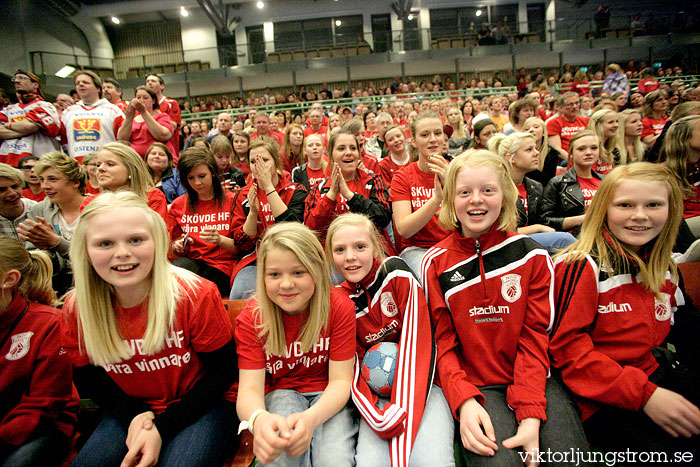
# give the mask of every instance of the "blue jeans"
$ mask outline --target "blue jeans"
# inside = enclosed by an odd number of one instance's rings
[[[446,467],[455,465],[453,450],[454,428],[454,421],[449,407],[442,391],[438,386],[433,385],[430,392],[409,461],[409,467]],[[358,467],[391,467],[389,440],[382,439],[369,427],[365,421],[361,419],[359,430],[356,454],[355,459]],[[388,401],[380,398],[381,403]]]
[[[232,300],[248,299],[254,295],[256,291],[257,263],[252,263],[239,271],[235,277],[231,289],[229,298]]]
[[[236,442],[236,430],[238,423],[234,403],[222,400],[216,407],[189,426],[185,428],[161,448],[158,466],[179,467],[222,465],[226,452],[231,449],[231,444]],[[127,432],[118,421],[106,414],[72,464],[72,467],[99,467],[119,466],[128,451],[125,443]]]
[[[422,280],[421,275],[421,264],[423,257],[429,248],[411,247],[407,247],[400,253],[399,257],[403,259],[407,264],[414,272],[419,279]]]
[[[268,465],[278,467],[302,467],[311,466],[324,467],[328,466],[339,467],[354,466],[355,444],[355,436],[357,432],[357,426],[352,415],[352,409],[347,406],[314,430],[309,450],[297,458],[291,458],[284,452],[274,461]],[[266,408],[269,412],[285,416],[304,411],[317,402],[322,394],[318,392],[303,394],[291,389],[279,389],[271,392],[265,396],[265,402]]]
[[[13,451],[4,459],[0,459],[0,467],[36,467],[61,466],[68,452],[70,445],[70,440],[56,429],[52,427],[48,432],[20,446]]]
[[[558,251],[563,249],[576,242],[576,237],[567,232],[542,232],[528,235],[531,238],[537,242],[547,250],[552,255],[556,254]]]

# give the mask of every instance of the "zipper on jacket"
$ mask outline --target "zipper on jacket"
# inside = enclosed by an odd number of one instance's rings
[[[475,240],[475,245],[476,251],[478,258],[480,272],[482,289],[485,298],[486,296],[486,289],[485,284],[486,280],[485,275],[485,270],[483,262],[483,257],[481,253],[481,246],[478,240]]]

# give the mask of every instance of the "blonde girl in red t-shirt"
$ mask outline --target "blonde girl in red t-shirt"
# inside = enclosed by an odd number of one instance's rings
[[[229,392],[236,379],[235,350],[230,323],[215,285],[169,263],[167,259],[169,240],[165,222],[132,192],[103,193],[86,207],[82,213],[71,243],[70,253],[76,287],[66,300],[62,325],[63,346],[74,364],[74,380],[81,397],[90,398],[104,410],[105,416],[73,462],[72,466],[154,466],[158,461],[167,466],[203,466],[220,465],[227,446],[234,438],[235,416],[235,392]]]
[[[284,223],[269,227],[258,249],[257,294],[237,318],[235,334],[239,350],[240,380],[237,410],[242,423],[240,429],[248,428],[254,435],[253,452],[263,464],[273,463],[277,466],[354,466],[354,437],[357,431],[351,411],[346,405],[349,399],[355,344],[355,311],[353,303],[330,285],[330,279],[321,244],[310,229],[300,223]]]
[[[617,132],[619,127],[618,112],[608,109],[602,109],[593,113],[588,124],[588,129],[596,133],[600,142],[599,159],[598,163],[594,166],[594,170],[601,175],[609,172],[620,162],[621,152],[618,146]]]

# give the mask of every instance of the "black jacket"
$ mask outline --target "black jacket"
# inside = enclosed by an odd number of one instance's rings
[[[584,195],[577,179],[577,175],[574,166],[562,175],[553,177],[544,190],[541,212],[541,217],[545,224],[553,228],[558,231],[564,231],[562,226],[564,218],[581,215],[585,213]],[[580,230],[580,225],[571,230],[573,235],[577,236]],[[593,177],[601,179],[600,175],[593,171],[592,172]]]
[[[518,227],[522,227],[542,223],[541,214],[541,204],[543,196],[543,189],[542,184],[525,176],[523,181],[527,194],[527,204],[528,208],[526,212],[525,206],[521,198],[519,196],[517,201],[518,219]]]

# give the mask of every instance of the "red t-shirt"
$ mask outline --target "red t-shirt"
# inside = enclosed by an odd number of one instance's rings
[[[167,200],[163,192],[159,189],[154,187],[149,190],[147,194],[147,204],[150,208],[161,216],[166,223],[168,222],[167,215],[168,209]],[[100,194],[100,192],[95,196],[87,196],[81,204],[80,211],[82,212],[85,207]]]
[[[393,177],[395,172],[396,172],[410,163],[410,157],[407,163],[403,165],[399,165],[394,162],[390,154],[385,157],[379,161],[378,165],[379,167],[379,172],[384,182],[387,187],[391,187]]]
[[[659,88],[659,82],[655,78],[647,78],[641,79],[638,83],[638,88],[639,92],[645,95],[648,93],[653,91]]]
[[[586,178],[579,176],[578,175],[577,179],[583,193],[584,197],[584,205],[586,209],[590,206],[593,198],[596,193],[601,181],[600,179],[594,177]]]
[[[162,413],[168,405],[181,400],[204,374],[204,368],[197,353],[217,351],[231,340],[232,334],[231,324],[217,288],[214,284],[204,279],[199,279],[191,291],[181,280],[180,282],[187,292],[178,301],[173,328],[165,340],[165,347],[157,354],[147,355],[141,349],[147,324],[147,300],[135,307],[125,308],[115,304],[114,313],[120,335],[131,349],[132,358],[103,367],[109,376],[127,395],[145,401],[155,413]],[[84,342],[79,342],[75,300],[69,299],[64,306],[64,312],[61,326],[63,346],[75,366],[84,366],[90,364]],[[232,386],[223,398],[235,402],[236,394]]]
[[[129,142],[132,148],[140,155],[144,158],[149,147],[156,141],[150,132],[145,121],[138,122],[134,120],[132,123],[132,132]],[[160,113],[152,116],[156,122],[173,132],[174,130],[172,121],[168,114],[164,113]],[[174,155],[173,138],[164,143]]]
[[[172,153],[174,161],[174,165],[177,165],[179,154],[179,133],[177,129],[181,124],[181,111],[177,101],[164,96],[159,103],[161,112],[169,115],[172,122],[173,130],[169,148],[172,146]]]
[[[307,137],[312,134],[319,134],[325,137],[325,136],[328,132],[328,130],[327,126],[323,126],[323,124],[318,130],[314,130],[309,124],[304,130],[304,137]]]
[[[664,116],[663,118],[659,119],[655,119],[651,117],[644,117],[642,120],[643,128],[641,136],[642,139],[649,135],[658,136],[662,131],[665,125],[669,118],[668,116]]]
[[[306,171],[309,181],[309,185],[312,190],[314,186],[320,185],[327,177],[327,175],[323,168],[321,167],[317,169],[313,169],[309,168],[308,163],[306,167]]]
[[[608,173],[613,170],[615,166],[614,162],[604,163],[603,163],[599,161],[593,166],[593,170],[599,174],[604,175]]]
[[[22,192],[22,197],[30,199],[39,202],[46,198],[46,194],[42,191],[36,194],[33,193],[30,188],[25,188]]]
[[[185,256],[189,258],[203,260],[206,264],[219,270],[230,276],[232,272],[235,259],[234,254],[216,244],[204,241],[200,238],[199,233],[205,228],[215,228],[223,237],[231,237],[232,225],[232,212],[236,196],[232,192],[224,191],[225,199],[221,206],[217,205],[216,200],[198,201],[196,213],[192,212],[188,205],[188,194],[176,198],[172,204],[168,213],[168,227],[172,241],[176,240],[182,235],[188,233],[193,242],[189,244],[189,249]]]
[[[525,187],[524,183],[521,184],[516,186],[518,190],[518,194],[524,206],[526,214],[528,212],[527,193],[526,187]]]
[[[355,338],[356,326],[354,303],[338,289],[330,288],[330,312],[327,329],[322,330],[318,341],[309,352],[302,352],[299,337],[301,328],[308,313],[296,315],[281,314],[286,340],[285,356],[269,355],[265,350],[265,339],[258,337],[256,304],[256,298],[250,300],[243,311],[236,319],[235,333],[240,369],[253,370],[266,369],[266,393],[278,389],[293,389],[301,393],[323,391],[328,383],[328,360],[343,361],[351,359],[355,353]]]
[[[270,130],[266,136],[267,136],[275,140],[280,148],[282,147],[284,139],[284,135],[281,133]],[[260,136],[258,132],[256,131],[250,135],[250,139],[251,141],[259,137]]]
[[[587,128],[589,120],[589,118],[579,116],[575,117],[574,121],[568,121],[562,116],[551,119],[546,123],[548,136],[560,136],[562,149],[568,152],[569,144],[572,137],[577,133]]]
[[[390,202],[407,200],[411,202],[412,211],[415,211],[429,201],[433,194],[434,188],[434,174],[424,173],[418,167],[418,163],[414,162],[395,172],[391,185]],[[437,220],[439,209],[430,221],[419,231],[410,238],[402,238],[401,245],[405,247],[414,246],[427,249],[450,234],[441,228]]]

